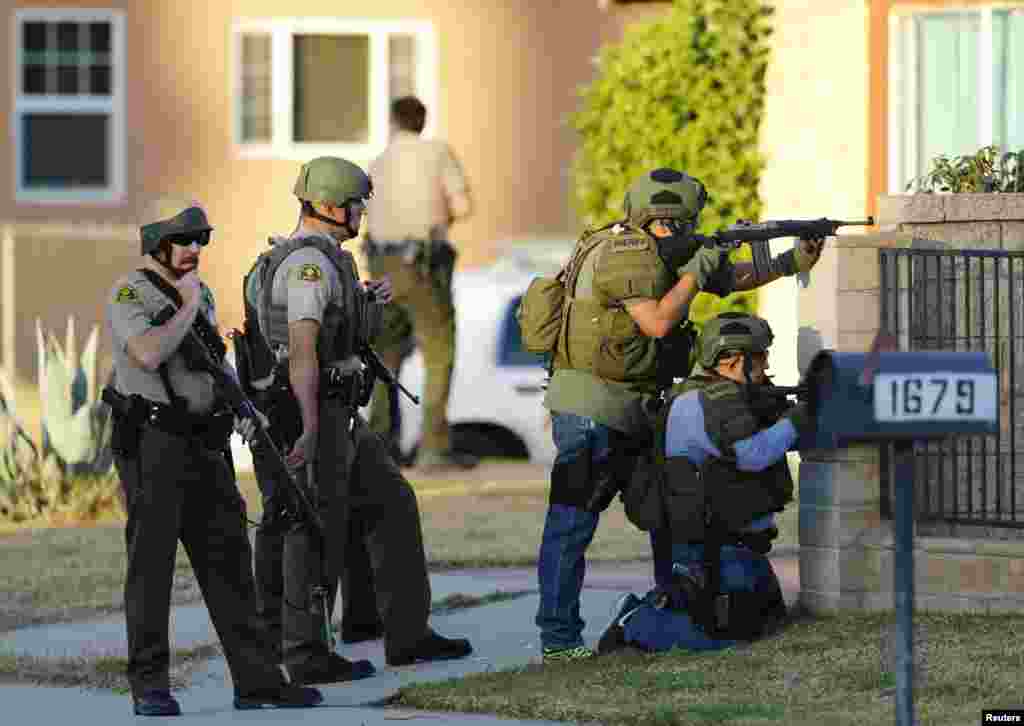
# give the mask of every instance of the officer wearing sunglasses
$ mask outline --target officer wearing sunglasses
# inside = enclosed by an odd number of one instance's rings
[[[120,278],[109,294],[107,308],[115,371],[114,391],[103,394],[115,412],[111,445],[127,508],[125,603],[129,655],[128,672],[135,714],[149,716],[177,716],[181,709],[169,690],[169,609],[178,540],[184,545],[227,658],[234,687],[234,704],[237,709],[314,706],[323,699],[317,690],[287,684],[277,664],[269,634],[259,619],[243,502],[237,490],[228,442],[235,421],[218,395],[210,373],[190,369],[180,349],[188,331],[205,326],[212,340],[219,341],[213,295],[197,276],[202,249],[209,243],[212,228],[199,202],[171,201],[155,203],[141,232],[142,267]],[[168,305],[175,311],[167,320]]]

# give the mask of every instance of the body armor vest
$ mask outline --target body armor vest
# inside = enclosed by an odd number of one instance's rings
[[[328,302],[318,336],[318,356],[322,365],[354,356],[369,339],[368,321],[370,304],[360,283],[352,255],[324,237],[307,236],[275,243],[270,250],[262,253],[244,280],[247,333],[253,329],[252,322],[256,323],[271,351],[288,344],[287,306],[274,303],[272,297],[274,275],[289,254],[301,248],[310,246],[316,248],[325,254],[338,272],[343,298],[340,303]],[[270,374],[270,370],[262,367],[273,361],[262,361],[257,353],[253,358],[254,376],[259,377]]]
[[[707,513],[705,507],[709,503],[719,521],[723,523],[728,532],[739,532],[757,518],[772,512],[782,511],[786,503],[792,500],[793,480],[785,457],[761,472],[743,472],[737,467],[733,446],[738,441],[748,438],[762,428],[749,407],[741,385],[727,378],[696,376],[680,386],[679,395],[698,390],[709,438],[722,454],[722,458],[708,458],[699,470],[685,457],[664,457],[665,505],[675,540],[703,542],[706,536]],[[664,448],[667,414],[671,407],[671,399],[666,404],[658,421],[656,438]]]
[[[553,360],[554,369],[572,369],[588,371],[607,380],[637,384],[638,390],[654,392],[657,388],[657,347],[655,339],[644,335],[619,300],[632,297],[659,299],[672,287],[672,276],[658,255],[656,242],[643,231],[617,223],[587,234],[579,241],[565,270],[565,300],[561,326]],[[585,260],[594,255],[599,256],[592,267],[594,274],[581,278]]]

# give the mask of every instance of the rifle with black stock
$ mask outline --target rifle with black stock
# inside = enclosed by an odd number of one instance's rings
[[[285,460],[259,415],[257,409],[240,384],[222,365],[194,324],[183,339],[181,350],[190,368],[208,373],[213,377],[216,387],[236,416],[253,423],[253,433],[249,445],[255,450],[263,449],[269,454],[265,459],[276,482],[282,482],[286,489],[286,498],[294,509],[292,514],[309,528],[312,541],[317,543],[321,559],[321,579],[310,587],[310,603],[323,620],[323,638],[329,649],[334,649],[334,636],[328,610],[329,585],[326,580],[323,562],[325,535],[325,528],[323,520]],[[177,308],[170,304],[161,310],[153,322],[157,325],[163,324],[177,312]]]
[[[225,399],[232,411],[238,418],[251,421],[255,425],[250,447],[265,449],[268,453],[267,461],[274,469],[275,478],[284,482],[289,491],[288,496],[297,511],[293,513],[314,530],[314,535],[323,536],[324,525],[321,517],[311,503],[304,488],[286,464],[284,458],[257,412],[256,408],[237,380],[228,373],[193,326],[183,339],[182,352],[191,368],[211,374],[218,390]],[[162,325],[177,312],[177,308],[169,303],[153,320],[154,325]]]
[[[866,219],[845,221],[823,218],[808,220],[769,220],[757,223],[743,220],[715,232],[710,237],[718,246],[727,249],[735,249],[747,242],[751,247],[753,262],[756,270],[771,270],[771,261],[770,240],[777,238],[792,237],[803,239],[816,239],[833,236],[840,227],[849,226],[874,226],[874,216],[870,216]]]

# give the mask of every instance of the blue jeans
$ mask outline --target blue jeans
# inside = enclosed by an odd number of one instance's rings
[[[550,500],[538,558],[540,602],[535,622],[540,629],[542,646],[546,648],[571,648],[583,645],[582,633],[585,623],[580,614],[580,598],[586,567],[585,552],[593,538],[600,516],[579,507]],[[570,466],[582,456],[590,456],[591,467],[603,465],[610,455],[610,429],[588,418],[566,413],[552,413],[552,434],[557,451],[552,477],[552,495],[558,468]]]

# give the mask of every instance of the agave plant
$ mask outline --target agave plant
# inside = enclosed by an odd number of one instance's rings
[[[53,457],[62,475],[104,475],[111,470],[110,436],[112,424],[109,407],[99,399],[100,392],[96,377],[96,360],[99,328],[95,325],[87,339],[80,360],[76,350],[73,316],[69,316],[65,344],[63,348],[52,334],[44,335],[40,321],[36,320],[38,375],[38,383],[42,414],[42,445],[43,469],[54,472]]]

